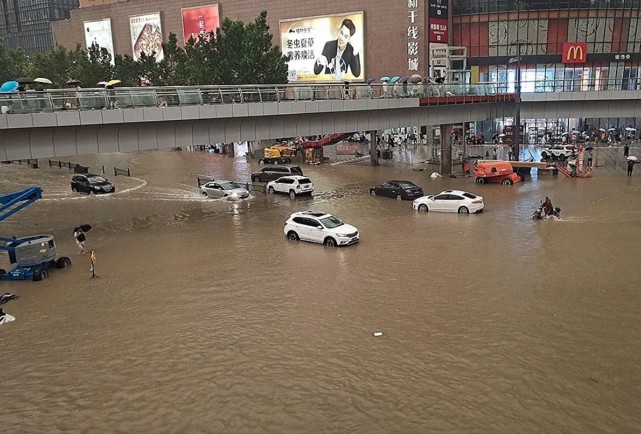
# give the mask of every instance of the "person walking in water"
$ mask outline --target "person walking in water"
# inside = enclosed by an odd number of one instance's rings
[[[632,176],[632,174],[635,162],[631,160],[628,160],[627,165],[627,176]]]
[[[76,228],[73,234],[81,254],[85,254],[86,252],[85,245],[86,237],[84,232],[83,232],[81,228]]]

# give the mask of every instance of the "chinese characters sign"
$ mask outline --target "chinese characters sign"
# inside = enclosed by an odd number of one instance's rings
[[[307,82],[322,81],[364,80],[364,55],[363,51],[365,35],[363,12],[355,12],[344,14],[294,19],[280,21],[281,47],[283,54],[290,56],[288,67],[288,81]]]
[[[429,4],[428,10],[429,16],[428,25],[429,29],[428,32],[429,42],[448,43],[448,32],[449,10],[449,0],[428,0]]]
[[[419,0],[407,0],[407,31],[406,35],[407,39],[407,55],[408,71],[415,73],[419,72],[420,60],[420,37],[419,39],[421,25],[419,26],[420,21],[419,18]]]
[[[220,18],[218,4],[203,6],[182,9],[183,36],[185,45],[192,36],[196,41],[199,35],[214,31],[220,26]]]

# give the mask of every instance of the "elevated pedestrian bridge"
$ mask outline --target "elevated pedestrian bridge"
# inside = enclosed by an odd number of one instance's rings
[[[471,121],[515,116],[517,95],[503,91],[495,84],[462,85],[410,84],[393,86],[358,84],[307,85],[294,85],[163,87],[149,87],[102,89],[70,89],[17,92],[0,95],[0,161],[154,149],[181,146],[331,134],[338,132],[369,131],[400,127],[455,124]],[[596,92],[522,93],[520,102],[521,118],[604,117],[641,117],[638,91],[600,91]]]

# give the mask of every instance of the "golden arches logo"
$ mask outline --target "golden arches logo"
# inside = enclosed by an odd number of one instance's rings
[[[564,50],[563,63],[583,63],[586,61],[587,53],[587,43],[565,43],[564,46]]]

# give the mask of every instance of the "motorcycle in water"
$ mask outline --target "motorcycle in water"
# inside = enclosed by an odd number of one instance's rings
[[[546,215],[544,209],[543,202],[541,202],[537,209],[533,211],[531,219],[535,220],[552,219],[561,219],[561,207],[555,207],[552,215]]]

